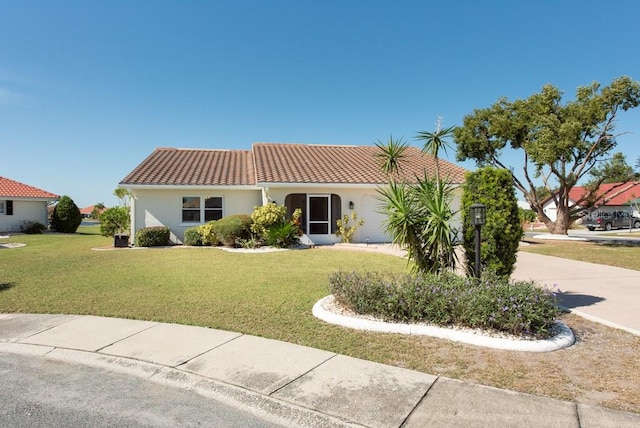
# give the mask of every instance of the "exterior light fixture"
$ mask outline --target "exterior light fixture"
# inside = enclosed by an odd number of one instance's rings
[[[349,209],[352,210],[354,209],[354,203],[353,201],[349,201]]]
[[[474,273],[476,278],[480,278],[480,274],[481,272],[480,268],[481,234],[481,230],[482,226],[486,223],[486,207],[482,204],[477,203],[470,206],[470,210],[471,222],[475,229],[475,260]]]

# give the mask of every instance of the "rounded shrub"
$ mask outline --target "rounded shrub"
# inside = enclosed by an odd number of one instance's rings
[[[524,234],[521,224],[514,188],[510,172],[503,169],[484,167],[466,175],[462,199],[462,208],[464,245],[467,267],[472,273],[475,263],[475,250],[474,227],[471,222],[470,213],[470,206],[475,203],[485,204],[486,209],[486,223],[481,230],[481,250],[480,258],[483,269],[494,272],[498,275],[508,277],[513,271],[520,241]]]
[[[20,228],[21,232],[25,233],[26,234],[40,234],[44,232],[45,229],[46,231],[46,226],[38,222],[25,220],[21,225]]]
[[[113,207],[105,210],[99,215],[100,223],[100,231],[102,236],[112,237],[116,234],[128,231],[130,227],[130,216],[128,207]]]
[[[238,240],[246,240],[250,238],[251,232],[252,218],[248,215],[238,214],[236,215],[231,215],[218,220],[212,224],[211,229],[219,241],[224,245],[233,247],[238,246]]]
[[[135,236],[135,245],[139,247],[145,247],[164,246],[169,244],[170,232],[169,228],[162,226],[158,226],[154,227],[148,227],[138,230]]]
[[[214,227],[216,220],[212,220],[205,224],[198,226],[198,231],[201,237],[202,245],[208,246],[215,245],[213,246],[219,245],[220,241],[215,232]]]
[[[185,230],[184,235],[184,245],[191,246],[202,246],[203,242],[202,237],[200,233],[200,229],[197,225],[196,227],[192,227]]]
[[[53,230],[63,233],[75,233],[82,222],[82,216],[78,207],[70,197],[65,195],[61,197],[54,209],[51,218],[51,226]]]

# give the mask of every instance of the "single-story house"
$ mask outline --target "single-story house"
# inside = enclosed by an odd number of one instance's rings
[[[81,216],[84,218],[90,218],[95,208],[95,205],[91,205],[80,209]],[[106,207],[102,208],[103,209],[98,210],[98,214],[101,214],[105,209],[106,211]]]
[[[628,211],[633,210],[630,206],[631,201],[640,197],[640,182],[632,182],[622,183],[618,182],[616,183],[609,183],[601,184],[596,193],[596,198],[595,207],[590,211],[597,210],[604,212],[610,212],[623,210]],[[577,203],[583,202],[582,200],[587,193],[586,188],[579,186],[574,186],[569,193],[569,207],[573,206]],[[553,221],[555,221],[557,208],[552,197],[548,197],[543,203],[543,208],[546,215]],[[580,204],[586,208],[585,203]],[[637,211],[635,215],[640,215]]]
[[[303,211],[302,230],[314,244],[329,244],[341,241],[336,235],[336,220],[347,214],[356,213],[366,221],[353,237],[354,242],[389,242],[382,223],[385,217],[379,212],[380,203],[377,189],[389,182],[382,170],[378,154],[380,149],[375,146],[353,146],[255,143],[250,150],[221,150],[158,148],[129,173],[118,185],[131,193],[131,234],[144,227],[165,226],[171,230],[173,241],[180,243],[187,228],[234,214],[250,214],[255,207],[270,203],[285,205],[291,213],[298,207]],[[435,174],[435,159],[414,147],[408,147],[401,165],[401,179],[412,181],[427,174]],[[439,158],[440,174],[459,186],[464,180],[465,169]],[[461,188],[457,186],[454,207],[457,211],[460,205]]]
[[[21,226],[26,222],[38,222],[48,227],[48,213],[47,208],[48,204],[59,199],[58,195],[0,176],[0,231],[12,232],[19,231]]]

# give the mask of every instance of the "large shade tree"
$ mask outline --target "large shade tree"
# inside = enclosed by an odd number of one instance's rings
[[[457,157],[459,161],[474,159],[479,166],[489,165],[508,170],[517,189],[521,191],[531,207],[552,233],[566,234],[571,222],[580,217],[583,206],[594,200],[592,193],[595,189],[588,193],[574,205],[570,204],[569,191],[598,164],[610,156],[610,152],[616,147],[615,121],[618,113],[638,106],[640,102],[640,84],[625,75],[614,80],[610,85],[603,87],[596,82],[577,89],[575,100],[562,103],[562,92],[552,85],[545,85],[540,92],[532,95],[528,98],[512,102],[503,97],[488,108],[475,110],[464,118],[463,125],[454,130],[454,139],[457,146]],[[534,182],[536,178],[541,179],[547,189],[553,190],[551,194],[557,208],[555,222],[544,213],[543,206],[544,200]],[[504,150],[513,150],[521,152],[523,161],[522,176],[518,174],[503,161]]]

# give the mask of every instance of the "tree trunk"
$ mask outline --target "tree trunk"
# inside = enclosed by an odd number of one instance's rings
[[[541,219],[545,224],[551,234],[563,235],[567,235],[568,230],[570,226],[571,222],[568,208],[561,209],[563,208],[558,207],[556,214],[556,218],[555,222],[550,220],[545,214]]]
[[[568,207],[558,207],[556,211],[556,220],[552,221],[544,212],[542,205],[539,203],[534,204],[530,204],[537,216],[539,221],[543,222],[551,234],[567,235],[568,229],[571,223]]]

